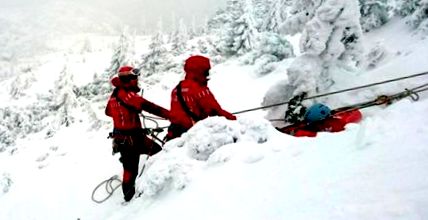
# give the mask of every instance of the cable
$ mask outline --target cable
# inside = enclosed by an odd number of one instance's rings
[[[332,111],[332,114],[342,113],[345,112],[352,111],[356,109],[360,109],[367,108],[372,106],[385,104],[389,104],[394,100],[398,100],[409,96],[413,101],[418,101],[419,99],[419,93],[426,91],[428,91],[428,83],[411,89],[404,89],[406,90],[392,95],[386,96],[388,95],[382,95],[378,97],[374,100],[360,103],[344,107],[338,108]],[[269,119],[269,121],[284,121],[284,119]]]
[[[403,77],[396,78],[379,82],[375,83],[368,84],[360,86],[350,88],[336,91],[334,92],[327,93],[313,96],[304,98],[303,100],[313,99],[322,97],[341,93],[370,87],[382,84],[384,84],[392,82],[421,76],[426,75],[428,75],[428,72],[422,72],[424,73],[420,73],[407,76]],[[232,114],[239,114],[252,111],[260,110],[277,106],[288,104],[288,100],[287,102],[283,102],[275,104],[264,106],[259,107],[235,112]]]

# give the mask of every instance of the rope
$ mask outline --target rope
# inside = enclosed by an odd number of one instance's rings
[[[428,90],[428,83],[418,86],[412,89],[406,89],[403,91],[389,96],[385,95],[378,96],[377,98],[371,101],[365,102],[360,103],[332,110],[332,114],[342,113],[345,112],[352,111],[356,109],[361,109],[377,105],[387,104],[391,104],[393,100],[398,100],[409,96],[413,101],[418,101],[419,99],[419,93],[423,92]],[[284,119],[271,119],[268,121],[284,121]]]
[[[120,179],[118,175],[114,175],[108,179],[103,181],[94,188],[96,189],[93,190],[91,198],[94,202],[99,203],[99,204],[104,202],[112,196],[115,190],[116,190],[122,185],[122,181]],[[95,199],[95,194],[98,189],[105,184],[105,189],[108,194],[104,199],[99,200]],[[140,170],[138,177],[141,177],[143,173],[146,166],[146,163],[150,156],[148,155],[147,154],[146,160],[143,166]],[[113,186],[113,182],[116,181],[120,184]],[[141,196],[142,193],[141,192],[138,196],[138,197]]]
[[[119,179],[118,175],[115,175],[110,178],[106,180],[105,180],[95,187],[95,188],[92,193],[91,199],[95,202],[100,204],[101,203],[102,203],[111,197],[116,189],[117,189],[122,185],[122,181]],[[108,194],[104,199],[98,200],[95,197],[95,193],[103,184],[105,184],[105,188]],[[113,182],[115,181],[119,182],[119,184],[113,187]]]
[[[388,83],[402,80],[421,76],[426,75],[428,75],[428,72],[422,72],[424,73],[420,73],[402,77],[392,79],[374,83],[364,85],[350,88],[336,91],[334,92],[327,93],[313,96],[304,98],[303,100],[313,99],[327,96],[341,93],[360,89]],[[264,106],[259,107],[235,112],[232,114],[239,114],[252,111],[260,110],[264,109],[278,106],[287,104],[290,102],[286,101],[288,102],[283,102],[275,104]]]

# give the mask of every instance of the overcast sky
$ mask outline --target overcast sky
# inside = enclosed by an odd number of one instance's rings
[[[75,34],[83,34],[90,33],[106,35],[119,35],[127,27],[129,31],[134,31],[138,34],[155,34],[158,30],[158,23],[162,19],[162,32],[168,32],[174,30],[181,18],[189,28],[194,25],[199,26],[203,25],[220,7],[224,6],[227,0],[12,0],[0,0],[0,49],[0,57],[15,57],[32,56],[37,53],[52,49],[50,41],[61,36],[69,36]]]
[[[159,20],[162,18],[163,28],[168,29],[172,27],[173,19],[177,23],[182,18],[189,26],[193,19],[197,25],[204,23],[208,17],[214,13],[217,9],[225,4],[226,0],[67,0],[16,0],[12,1],[6,0],[0,0],[0,9],[4,9],[8,10],[15,9],[25,9],[26,13],[41,6],[43,9],[43,15],[48,14],[50,9],[56,7],[42,7],[44,6],[54,4],[66,3],[63,10],[67,10],[73,6],[75,11],[80,10],[84,13],[91,12],[92,15],[94,11],[97,16],[106,16],[111,15],[113,23],[118,17],[122,23],[133,26],[139,29],[142,27],[151,31],[156,28]]]

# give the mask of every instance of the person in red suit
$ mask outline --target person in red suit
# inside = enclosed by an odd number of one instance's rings
[[[160,151],[161,147],[147,136],[142,128],[139,115],[143,110],[166,119],[170,119],[170,111],[147,100],[138,94],[140,90],[138,83],[139,70],[129,66],[124,66],[119,68],[118,75],[111,80],[112,85],[115,87],[109,99],[105,110],[105,114],[113,119],[114,128],[111,136],[113,139],[113,153],[120,152],[121,156],[119,159],[123,166],[123,170],[122,189],[125,201],[131,200],[135,193],[135,181],[138,174],[138,169],[140,154],[144,154],[153,155]]]
[[[196,55],[198,56],[191,56],[185,61],[184,70],[186,74],[184,80],[180,81],[176,87],[171,91],[171,107],[170,118],[171,124],[168,129],[168,133],[165,139],[169,140],[180,136],[189,129],[197,122],[211,116],[223,116],[230,120],[236,120],[236,116],[223,109],[217,101],[207,85],[209,78],[209,71],[211,67],[209,59],[203,56]]]
[[[299,122],[293,124],[282,128],[278,128],[278,130],[284,133],[292,135],[298,137],[315,137],[318,132],[339,132],[345,130],[345,126],[350,123],[357,123],[361,121],[362,117],[362,113],[356,108],[341,108],[332,110],[327,106],[323,104],[318,103],[313,105],[306,110],[303,120]]]

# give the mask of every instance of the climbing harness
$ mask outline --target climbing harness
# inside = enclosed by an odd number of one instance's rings
[[[307,97],[306,97],[302,100],[306,100],[318,98],[332,95],[346,92],[361,89],[375,86],[383,84],[389,83],[406,79],[428,75],[428,72],[422,72],[424,73],[420,73],[402,77],[392,79],[374,83],[364,85],[350,88],[336,91],[328,93],[318,95]],[[289,101],[285,102],[283,102],[270,105],[264,106],[259,107],[235,112],[232,114],[239,114],[253,111],[265,109],[283,105],[289,104]],[[421,91],[419,91],[420,89],[421,88],[414,90],[415,93],[420,92],[425,90],[426,89],[421,89]],[[420,87],[426,87],[426,85],[424,85]]]

